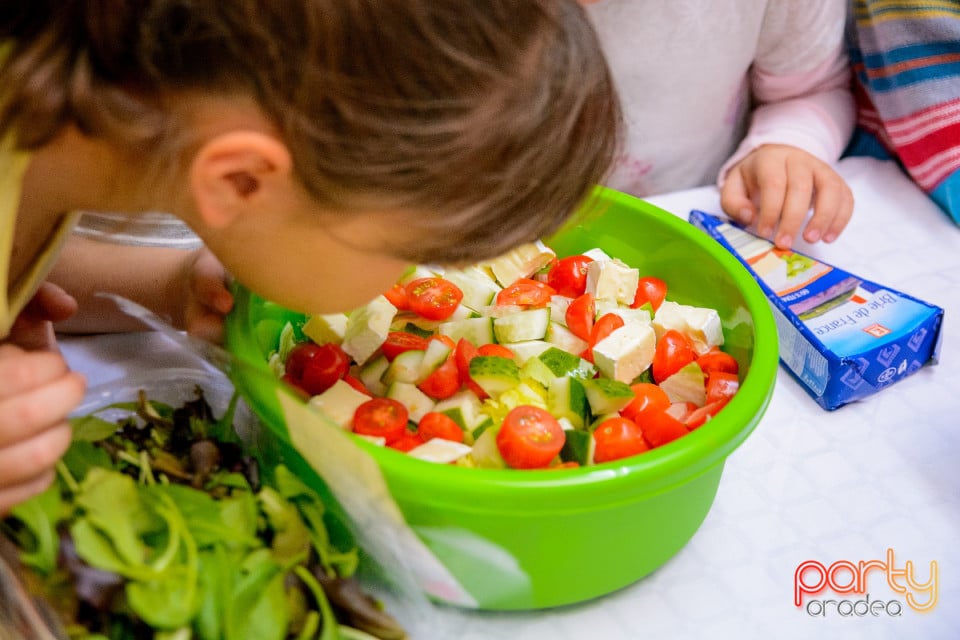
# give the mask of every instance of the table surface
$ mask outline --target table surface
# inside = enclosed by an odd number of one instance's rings
[[[832,412],[823,411],[781,367],[771,403],[754,434],[728,458],[713,508],[692,540],[661,569],[628,588],[584,604],[545,611],[496,613],[437,608],[436,629],[428,637],[467,640],[578,640],[588,636],[606,640],[730,638],[960,639],[960,356],[956,346],[960,330],[954,318],[960,313],[960,230],[890,163],[858,158],[841,161],[840,169],[853,189],[857,202],[852,223],[834,245],[797,245],[797,250],[946,309],[940,361],[867,399]],[[938,604],[932,611],[917,614],[877,571],[866,574],[870,601],[899,601],[902,615],[842,615],[830,604],[825,618],[793,605],[795,572],[799,564],[812,559],[828,567],[835,562],[884,561],[893,549],[896,569],[911,561],[916,580],[926,582],[936,564]],[[197,359],[157,333],[64,338],[62,349],[73,367],[88,374],[90,384],[106,382],[149,367],[196,366]],[[712,187],[653,197],[651,202],[685,219],[691,208],[719,212],[718,194]],[[814,598],[854,603],[863,596],[827,591]],[[849,574],[839,571],[836,582],[844,585]],[[849,613],[851,604],[840,605],[841,613]]]

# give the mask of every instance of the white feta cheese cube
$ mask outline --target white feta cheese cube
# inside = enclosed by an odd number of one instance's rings
[[[436,402],[412,383],[398,382],[394,382],[388,388],[386,397],[399,401],[407,407],[410,421],[418,422],[427,413],[433,411]]]
[[[565,326],[557,322],[551,321],[548,326],[545,340],[549,343],[559,348],[574,354],[581,354],[589,345],[588,341],[583,340],[574,334]]]
[[[408,452],[408,455],[423,460],[443,464],[453,462],[471,452],[472,448],[468,445],[453,441],[440,438],[433,438],[425,443],[416,447]]]
[[[338,344],[342,343],[346,332],[348,319],[346,313],[337,313],[335,314],[328,314],[312,315],[303,326],[302,330],[305,335],[318,344],[334,343]]]
[[[482,266],[488,268],[500,285],[504,287],[514,283],[517,279],[529,277],[548,264],[556,257],[556,253],[539,240],[535,242],[522,245],[507,253],[486,263]]]
[[[369,396],[355,389],[349,384],[342,380],[338,380],[335,384],[322,393],[311,397],[308,402],[312,406],[319,409],[337,425],[348,430],[352,428],[353,417],[357,408],[366,401],[371,400]]]
[[[582,256],[583,255],[589,257],[595,261],[607,261],[612,259],[612,257],[600,248],[596,247],[583,252]]]
[[[565,316],[572,299],[566,296],[556,295],[551,297],[548,306],[550,313],[551,320],[558,322],[566,326]]]
[[[639,271],[616,259],[602,261],[595,261],[588,263],[586,271],[587,280],[586,291],[592,294],[597,300],[610,299],[622,304],[629,306],[635,298],[639,279]]]
[[[638,323],[630,323],[618,328],[594,346],[592,351],[595,365],[606,376],[625,383],[630,383],[651,365],[656,347],[656,334],[650,325]]]
[[[398,309],[384,296],[380,295],[365,306],[351,312],[348,316],[346,329],[341,347],[358,364],[363,364],[376,352],[386,339]]]
[[[718,312],[713,309],[698,307],[692,307],[686,312],[687,330],[687,335],[692,341],[697,352],[702,355],[715,346],[722,346],[724,342],[722,327]]]
[[[724,340],[721,321],[716,310],[707,308],[682,305],[672,301],[664,301],[656,312],[652,321],[658,340],[667,331],[672,329],[680,332],[690,339],[696,351],[701,354],[706,352],[713,346],[721,346]]]

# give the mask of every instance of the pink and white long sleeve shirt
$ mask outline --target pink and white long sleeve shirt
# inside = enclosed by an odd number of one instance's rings
[[[853,132],[855,112],[849,86],[850,72],[843,40],[846,3],[841,0],[601,0],[586,7],[602,40],[620,95],[628,132],[622,152],[607,185],[641,197],[723,181],[727,168],[758,146],[770,143],[789,144],[805,150],[830,164],[838,159]]]

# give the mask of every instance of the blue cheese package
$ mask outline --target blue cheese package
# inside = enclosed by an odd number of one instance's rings
[[[822,408],[832,410],[872,394],[913,373],[929,362],[936,362],[939,354],[943,309],[796,252],[778,249],[771,243],[711,214],[693,209],[688,220],[728,249],[751,271],[772,305],[777,326],[781,362],[805,388]]]

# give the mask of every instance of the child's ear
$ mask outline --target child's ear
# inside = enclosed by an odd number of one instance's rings
[[[221,134],[204,143],[192,160],[189,175],[190,188],[196,202],[199,215],[205,224],[215,228],[226,227],[251,204],[263,198],[272,190],[284,185],[289,181],[292,165],[290,153],[286,146],[275,137],[256,131],[244,130]]]

